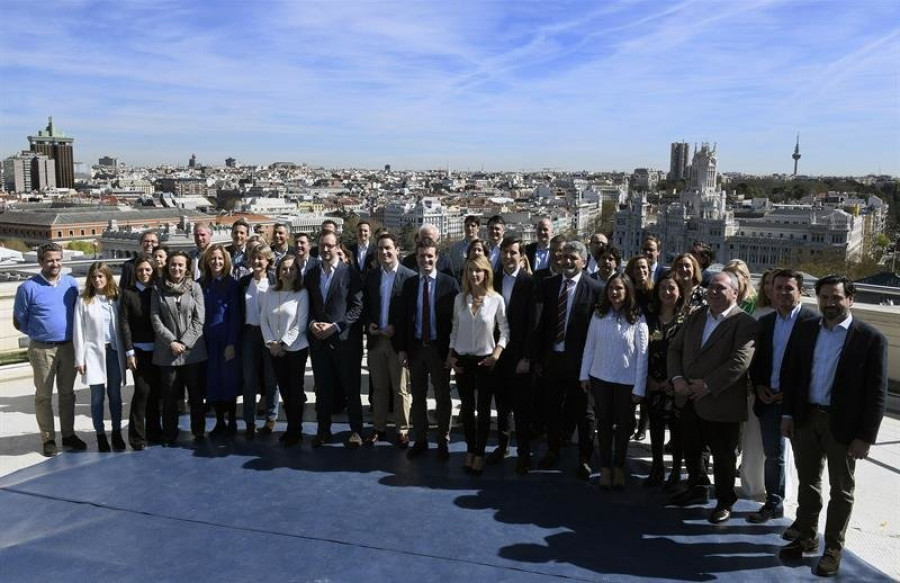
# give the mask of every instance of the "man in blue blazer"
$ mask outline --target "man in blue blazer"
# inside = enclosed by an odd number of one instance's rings
[[[582,358],[590,319],[602,291],[599,282],[587,275],[584,269],[587,259],[587,249],[580,241],[569,241],[562,246],[561,274],[546,278],[538,284],[538,302],[543,306],[535,337],[532,362],[543,379],[547,428],[548,450],[538,465],[545,469],[555,466],[559,456],[565,419],[571,420],[578,428],[579,453],[578,478],[589,479],[592,470],[589,463],[593,450],[594,414],[588,393],[582,389],[579,379]]]
[[[764,523],[771,519],[783,517],[783,502],[785,494],[785,462],[784,457],[785,439],[781,433],[782,402],[784,395],[781,378],[786,366],[784,356],[795,335],[797,322],[818,318],[817,313],[801,305],[801,291],[803,287],[803,277],[800,272],[784,269],[773,274],[774,295],[771,299],[776,311],[760,319],[761,331],[750,369],[751,382],[755,391],[754,414],[759,418],[765,461],[764,471],[766,494],[766,502],[758,511],[749,515],[747,521],[753,523]]]
[[[362,283],[358,272],[347,264],[340,261],[337,254],[338,246],[337,236],[332,232],[325,232],[319,242],[321,262],[306,273],[305,283],[309,296],[309,314],[308,335],[316,389],[318,431],[312,445],[317,448],[331,439],[331,417],[336,389],[340,386],[346,393],[347,407],[351,433],[345,444],[349,449],[362,445],[362,411],[360,395],[360,377],[362,353],[362,334],[359,320],[363,311]]]
[[[406,369],[400,365],[396,348],[397,342],[397,321],[402,317],[401,292],[405,281],[415,276],[415,272],[399,264],[397,239],[394,234],[384,233],[377,238],[377,253],[378,267],[367,270],[364,283],[364,309],[362,321],[367,334],[368,364],[373,393],[373,431],[366,439],[366,445],[373,445],[385,437],[390,398],[394,398],[395,425],[398,433],[396,441],[397,446],[405,449],[409,443],[408,431],[410,424],[410,396],[408,390],[408,374]]]
[[[408,365],[413,398],[412,407],[412,420],[415,433],[415,444],[407,453],[410,460],[428,451],[428,438],[427,397],[429,377],[434,388],[437,422],[437,448],[439,460],[449,460],[450,425],[452,414],[452,406],[449,383],[449,370],[444,366],[448,356],[454,299],[459,292],[459,286],[453,277],[439,271],[437,267],[439,256],[436,241],[421,237],[417,245],[418,276],[406,279],[401,292],[402,313],[397,322],[396,346],[398,351],[398,359],[403,367]]]
[[[830,493],[824,537],[825,549],[815,569],[817,576],[833,576],[839,572],[842,550],[854,500],[856,461],[867,457],[871,445],[875,443],[886,405],[887,389],[887,344],[884,335],[871,326],[855,318],[850,311],[855,295],[855,285],[846,276],[834,275],[819,279],[815,286],[821,319],[798,322],[795,341],[790,345],[782,378],[785,395],[783,401],[782,434],[791,439],[798,473],[798,506],[796,519],[785,535],[795,539],[779,551],[781,559],[799,559],[818,550],[817,525],[822,506],[821,475],[826,460],[829,468]]]
[[[369,222],[365,220],[360,220],[357,226],[357,241],[349,246],[351,264],[364,276],[368,270],[377,266],[376,255],[376,246],[371,240],[371,227]]]

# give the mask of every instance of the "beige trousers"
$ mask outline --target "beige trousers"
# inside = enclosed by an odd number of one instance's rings
[[[28,358],[33,370],[35,390],[35,411],[42,442],[55,440],[55,424],[52,403],[52,396],[55,381],[58,392],[58,403],[61,431],[63,438],[74,435],[74,419],[75,403],[74,384],[76,376],[73,342],[60,345],[47,344],[31,340],[27,353]]]
[[[410,415],[411,397],[408,390],[408,370],[399,364],[397,355],[389,339],[378,335],[369,345],[368,354],[368,366],[372,382],[373,394],[373,426],[375,430],[383,432],[386,428],[390,399],[394,397],[394,416],[395,424],[399,433],[407,433],[410,425]]]

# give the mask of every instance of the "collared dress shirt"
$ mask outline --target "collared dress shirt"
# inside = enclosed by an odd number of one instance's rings
[[[820,323],[820,329],[817,338],[813,356],[813,362],[810,386],[809,403],[830,407],[831,401],[831,392],[837,367],[853,316],[848,314],[847,318],[829,330],[824,324],[824,319]]]
[[[784,354],[794,326],[798,318],[798,315],[802,306],[799,303],[785,318],[776,312],[776,316],[772,344],[772,368],[770,382],[770,389],[773,391],[780,391],[780,374],[782,366]]]
[[[574,301],[575,291],[584,272],[579,272],[579,274],[571,278],[571,284],[568,289],[566,309],[565,326],[567,329],[572,307]],[[561,352],[565,351],[565,341],[554,344],[553,349],[554,352]],[[563,275],[557,297],[566,289],[566,284],[567,278]],[[550,307],[545,305],[545,309],[549,309],[556,310],[556,306]]]

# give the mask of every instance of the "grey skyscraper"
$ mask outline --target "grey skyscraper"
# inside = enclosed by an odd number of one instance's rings
[[[690,150],[690,146],[685,142],[671,144],[670,165],[670,169],[667,177],[670,181],[686,179],[690,176],[689,168]]]

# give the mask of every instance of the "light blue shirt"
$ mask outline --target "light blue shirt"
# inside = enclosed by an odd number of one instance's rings
[[[534,270],[546,268],[548,266],[549,252],[549,247],[543,248],[537,246],[535,252],[535,265],[531,268]]]
[[[117,349],[115,338],[115,321],[113,309],[113,303],[104,295],[98,295],[94,297],[98,302],[101,308],[103,327],[105,334],[105,343],[110,344],[113,350]]]
[[[380,290],[380,305],[379,328],[384,329],[389,325],[389,311],[394,282],[398,270],[399,262],[390,270],[386,270],[382,268]]]
[[[500,267],[500,245],[498,244],[490,249],[489,256],[490,262],[492,267],[496,272]]]
[[[797,320],[799,312],[802,306],[799,303],[785,318],[776,312],[776,316],[772,342],[772,368],[770,380],[770,389],[777,392],[780,388],[780,374],[782,366],[784,354],[794,326]]]
[[[320,285],[323,300],[327,299],[331,283],[336,269],[336,265],[327,264],[323,263],[321,272]],[[325,268],[330,266],[330,271]]]
[[[430,320],[430,330],[431,332],[429,341],[436,341],[436,327],[435,306],[434,302],[436,282],[436,270],[419,276],[419,282],[417,294],[417,305],[415,330],[417,338],[422,339],[422,321],[421,317],[422,311],[423,284],[426,277],[428,278],[429,292]]]
[[[820,328],[814,351],[809,396],[809,403],[827,406],[831,405],[831,392],[837,367],[850,325],[852,321],[852,315],[848,314],[847,318],[829,330],[824,326],[824,318],[820,323]]]

